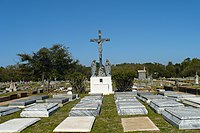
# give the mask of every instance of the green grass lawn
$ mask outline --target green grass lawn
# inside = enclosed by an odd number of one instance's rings
[[[121,123],[121,118],[130,117],[140,117],[138,116],[119,116],[117,113],[113,95],[108,95],[110,96],[104,96],[103,103],[101,110],[101,112],[99,116],[97,116],[91,132],[94,133],[122,133],[123,129]],[[41,121],[40,121],[26,129],[21,132],[23,133],[52,133],[52,132],[56,126],[57,126],[67,117],[69,112],[71,108],[81,100],[77,100],[75,101],[70,102],[61,108],[49,117],[47,118],[41,118]],[[150,108],[147,104],[142,102],[146,107],[148,111],[148,115],[141,115],[144,116],[148,116],[155,124],[160,130],[160,132],[165,133],[199,133],[200,131],[200,130],[178,130],[178,128],[174,127],[171,125],[166,121],[165,121],[161,115],[157,114],[153,111]],[[20,116],[20,112],[19,112],[6,116],[0,117],[0,123],[2,123],[13,118],[21,117]],[[81,97],[82,97],[86,95],[81,95]],[[141,133],[143,132],[138,132]]]

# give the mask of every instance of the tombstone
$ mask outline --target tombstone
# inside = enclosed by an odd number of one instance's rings
[[[11,92],[17,91],[14,81],[13,83],[11,80],[10,87],[5,89],[8,91]]]
[[[10,107],[4,106],[0,106],[0,117],[3,116],[8,115],[14,113],[18,111],[19,111],[21,110],[17,107]]]
[[[68,87],[67,92],[68,95],[72,95],[72,87]]]
[[[199,77],[196,72],[195,79],[195,85],[198,85],[199,83]]]
[[[145,66],[143,70],[138,70],[138,79],[141,80],[146,80],[146,73]]]
[[[101,32],[99,29],[99,38],[97,39],[93,39],[89,40],[92,42],[96,42],[98,43],[99,55],[99,67],[98,72],[96,72],[97,70],[96,61],[94,60],[91,65],[91,69],[92,75],[90,79],[90,90],[89,94],[98,93],[103,93],[103,95],[107,95],[112,94],[114,93],[112,89],[111,71],[111,65],[108,59],[106,60],[105,67],[104,66],[102,63],[102,50],[103,52],[102,46],[103,42],[110,41],[110,39],[109,38],[105,38],[105,39],[101,37]]]

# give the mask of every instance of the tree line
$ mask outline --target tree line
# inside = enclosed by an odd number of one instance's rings
[[[56,44],[49,48],[44,47],[35,52],[29,54],[25,53],[20,53],[16,56],[20,57],[20,61],[16,64],[5,67],[0,67],[0,82],[13,81],[44,81],[45,78],[47,81],[60,80],[70,80],[72,85],[78,90],[83,91],[83,86],[82,82],[90,79],[91,73],[90,66],[88,67],[80,64],[78,60],[72,58],[72,54],[69,52],[69,48],[64,46],[60,44]],[[145,67],[147,71],[147,75],[151,75],[154,78],[167,77],[165,78],[176,77],[184,77],[193,76],[197,73],[200,73],[200,59],[196,58],[191,59],[187,58],[180,63],[175,63],[174,65],[171,61],[167,63],[169,64],[165,65],[158,63],[142,63],[144,64],[136,63],[124,63],[120,64],[112,65],[112,77],[114,81],[119,83],[125,86],[130,86],[133,79],[137,77],[137,70],[142,69]]]

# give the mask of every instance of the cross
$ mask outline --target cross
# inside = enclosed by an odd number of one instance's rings
[[[110,41],[110,39],[108,38],[102,38],[101,30],[99,30],[98,33],[99,38],[97,39],[90,39],[90,42],[97,42],[98,43],[99,55],[99,67],[102,68],[102,50],[103,52],[102,46],[103,42]]]

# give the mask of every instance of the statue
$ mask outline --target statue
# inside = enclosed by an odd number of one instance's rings
[[[106,76],[110,76],[111,74],[111,65],[108,59],[107,58],[105,65]]]
[[[93,60],[92,64],[91,65],[91,69],[92,77],[96,76],[96,60]]]
[[[108,38],[102,38],[102,35],[100,29],[98,32],[99,38],[97,39],[91,39],[90,42],[94,42],[98,43],[99,57],[99,69],[98,76],[100,76],[105,75],[104,70],[104,68],[102,64],[102,53],[103,49],[102,48],[103,42],[106,42],[111,40]]]

